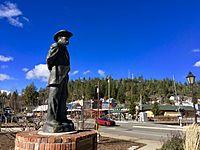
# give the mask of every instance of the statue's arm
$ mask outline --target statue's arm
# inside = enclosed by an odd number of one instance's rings
[[[52,44],[48,52],[47,59],[46,58],[48,69],[51,70],[53,66],[53,63],[59,51],[59,49],[57,45],[57,43],[53,43],[55,44]]]

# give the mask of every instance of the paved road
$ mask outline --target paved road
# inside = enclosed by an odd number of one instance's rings
[[[164,130],[152,129],[136,128],[137,127],[129,128],[130,129],[123,128],[119,126],[117,127],[100,127],[99,131],[102,132],[118,135],[128,136],[130,137],[143,139],[154,140],[160,141],[162,139],[166,139],[169,134],[170,136],[171,131]]]
[[[117,122],[117,126],[111,127],[100,126],[99,131],[101,132],[118,135],[124,136],[128,136],[134,138],[140,139],[153,140],[160,141],[169,137],[172,133],[181,132],[182,130],[183,129],[177,126],[170,126],[157,124],[148,122],[146,123],[141,123],[130,121],[128,122]],[[95,121],[93,120],[87,120],[86,125],[84,125],[88,128],[94,128],[94,125]],[[22,129],[18,128],[1,128],[1,132],[12,131],[19,131]]]
[[[139,139],[153,140],[157,141],[161,141],[168,138],[169,137],[173,134],[182,131],[182,128],[177,126],[172,126],[162,125],[151,123],[142,123],[126,122],[122,122],[124,123],[117,122],[117,126],[112,127],[108,127],[100,126],[99,131],[111,134],[122,136],[127,136]]]

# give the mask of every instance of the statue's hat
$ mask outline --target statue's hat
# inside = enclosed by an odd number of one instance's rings
[[[57,43],[58,40],[58,37],[65,37],[70,38],[73,34],[70,32],[66,30],[62,30],[58,31],[56,34],[55,32],[54,39]]]

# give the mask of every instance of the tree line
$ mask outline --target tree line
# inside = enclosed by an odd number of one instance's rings
[[[121,103],[129,104],[133,106],[139,102],[142,97],[142,103],[149,103],[155,101],[159,99],[161,103],[173,103],[169,100],[170,96],[174,96],[176,93],[181,96],[183,101],[185,96],[191,96],[191,90],[187,83],[175,82],[171,79],[168,78],[160,80],[152,79],[145,79],[141,76],[142,77],[136,77],[132,79],[114,79],[111,77],[109,77],[110,82],[108,83],[108,78],[101,78],[103,79],[95,78],[70,80],[68,84],[68,97],[67,101],[70,102],[70,101],[79,100],[83,98],[86,100],[93,99],[97,99],[98,97],[97,90],[99,81],[99,94],[100,98],[108,99],[108,92],[110,87],[110,97],[115,99]],[[0,109],[6,106],[10,107],[17,112],[21,111],[26,107],[30,108],[31,107],[35,107],[39,105],[46,104],[48,95],[48,88],[41,88],[37,89],[33,82],[24,88],[19,95],[17,90],[13,92],[8,94],[5,92],[0,92]],[[200,98],[200,82],[197,80],[194,92],[195,98]]]

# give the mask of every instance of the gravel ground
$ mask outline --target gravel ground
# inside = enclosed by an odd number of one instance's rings
[[[15,137],[15,133],[0,133],[0,150],[14,150],[15,145],[14,144]]]
[[[105,137],[101,137],[99,142],[98,145],[98,150],[129,150],[127,149],[133,146],[138,146],[139,149],[141,147],[144,146],[144,144],[138,143],[136,143],[129,141],[120,140],[112,138]]]

